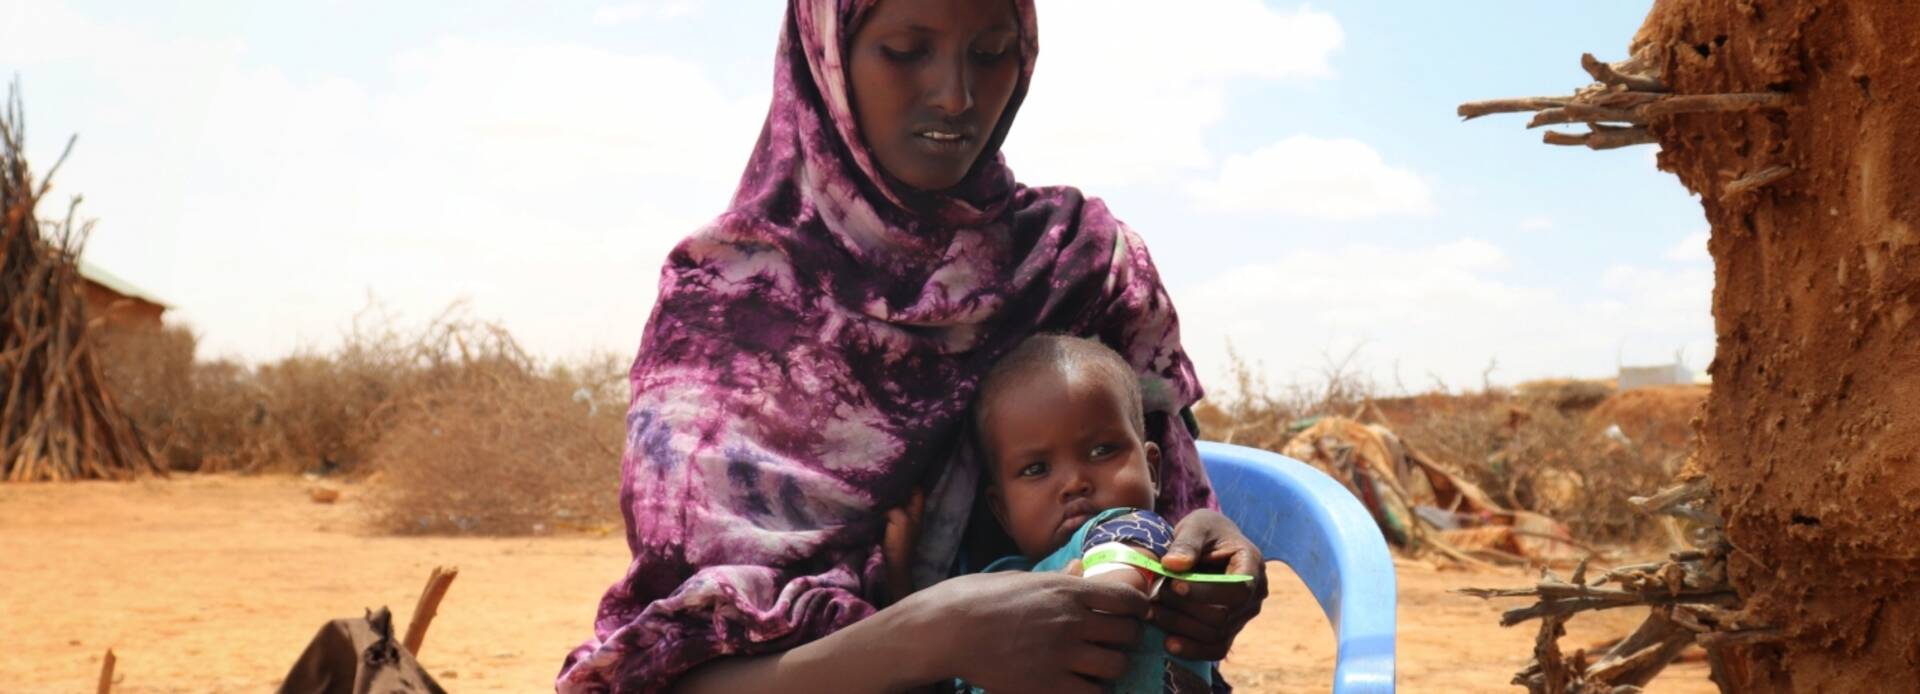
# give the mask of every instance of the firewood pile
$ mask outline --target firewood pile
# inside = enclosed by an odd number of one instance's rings
[[[1672,516],[1697,524],[1693,536],[1694,548],[1673,553],[1663,561],[1612,568],[1590,578],[1587,563],[1583,561],[1565,581],[1547,570],[1535,586],[1518,589],[1466,589],[1459,592],[1485,599],[1525,597],[1536,599],[1533,604],[1504,612],[1501,622],[1505,627],[1536,619],[1541,620],[1533,659],[1512,680],[1533,694],[1636,693],[1688,648],[1696,644],[1703,646],[1716,676],[1728,665],[1729,648],[1780,639],[1780,630],[1751,622],[1739,609],[1740,598],[1727,578],[1726,561],[1733,548],[1726,538],[1718,513],[1712,507],[1708,478],[1701,477],[1649,497],[1634,497],[1633,503],[1648,512]],[[1649,617],[1632,633],[1596,654],[1579,649],[1567,655],[1559,645],[1566,621],[1577,613],[1625,607],[1650,607]]]
[[[75,221],[74,214],[81,199],[74,197],[62,222],[43,222],[36,217],[36,205],[47,192],[52,170],[37,185],[25,157],[21,106],[17,89],[11,90],[0,120],[0,387],[5,389],[0,411],[0,479],[11,482],[86,479],[127,479],[144,473],[165,474],[147,450],[133,422],[121,410],[105,386],[96,340],[90,335],[77,262],[92,225]]]

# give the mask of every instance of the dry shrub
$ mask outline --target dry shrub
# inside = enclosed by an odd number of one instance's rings
[[[184,328],[109,331],[106,342],[107,379],[160,458],[177,471],[305,472],[377,477],[376,525],[391,531],[520,534],[567,527],[599,527],[618,522],[619,452],[627,394],[621,360],[605,355],[545,367],[532,358],[501,327],[469,319],[458,304],[416,332],[396,330],[392,319],[368,320],[364,312],[340,345],[329,351],[309,350],[253,368],[230,361],[194,361],[197,339]]]
[[[170,326],[161,329],[117,328],[102,331],[105,379],[126,413],[135,421],[156,460],[169,469],[181,471],[211,471],[248,466],[267,458],[264,399],[250,369],[230,361],[195,362],[197,339],[186,327]]]
[[[379,524],[393,532],[513,535],[618,524],[619,445],[623,429],[624,383],[616,361],[604,357],[574,366],[539,370],[505,331],[493,326],[451,323],[440,325],[434,338],[420,342],[418,386],[393,406],[393,421],[373,452],[385,491],[379,505]]]
[[[184,327],[170,326],[161,329],[119,328],[106,330],[107,378],[116,395],[136,421],[154,453],[174,470],[272,472],[355,470],[366,460],[381,430],[380,408],[406,388],[414,370],[409,366],[410,348],[390,330],[370,334],[357,329],[333,353],[303,352],[253,369],[229,360],[196,361],[197,338]]]
[[[264,445],[276,454],[263,468],[282,471],[308,469],[358,471],[371,457],[373,448],[391,419],[385,411],[392,401],[412,387],[413,370],[397,358],[403,355],[397,351],[367,350],[350,342],[348,346],[332,354],[299,354],[258,368],[254,375],[269,425],[264,430]]]
[[[162,330],[130,329],[99,329],[104,380],[123,410],[134,422],[158,463],[169,469],[190,469],[195,465],[187,451],[177,449],[189,445],[179,431],[182,405],[190,400],[193,388],[193,358],[197,339],[188,330],[178,327],[169,327]]]
[[[1210,440],[1277,451],[1300,429],[1302,420],[1321,415],[1357,416],[1373,398],[1375,387],[1353,368],[1353,352],[1340,359],[1330,359],[1320,372],[1317,382],[1290,385],[1276,390],[1269,383],[1260,365],[1250,363],[1228,345],[1230,383],[1224,391],[1196,405],[1194,412],[1203,436]]]
[[[224,360],[196,361],[192,366],[192,389],[184,405],[175,414],[172,441],[181,454],[172,456],[176,469],[215,472],[261,469],[286,458],[269,445],[269,426],[278,420],[269,420],[265,394],[249,368],[239,362]]]

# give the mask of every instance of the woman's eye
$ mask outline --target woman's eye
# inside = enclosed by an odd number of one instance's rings
[[[973,51],[973,56],[977,61],[985,63],[991,63],[996,62],[1006,57],[1010,52],[1008,48],[1003,46],[993,50],[977,50]]]
[[[883,55],[892,60],[904,62],[913,60],[921,57],[924,53],[924,49],[917,47],[897,48],[883,44],[879,47]]]
[[[1017,475],[1021,477],[1030,477],[1042,475],[1047,471],[1047,466],[1043,463],[1034,463],[1025,467],[1018,471]]]
[[[1012,38],[1004,36],[998,36],[979,42],[974,45],[972,52],[975,57],[983,61],[993,61],[1007,56],[1011,51],[1014,42]]]

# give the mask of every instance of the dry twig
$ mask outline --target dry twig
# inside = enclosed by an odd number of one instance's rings
[[[1496,99],[1464,103],[1458,107],[1457,114],[1466,120],[1492,114],[1536,111],[1564,106],[1571,102],[1570,97],[1526,97],[1524,98]]]
[[[103,660],[97,686],[97,694],[109,694],[112,689],[115,668],[117,659],[113,651],[110,647],[106,652]]]
[[[1723,188],[1723,195],[1731,196],[1753,191],[1779,181],[1790,175],[1794,171],[1791,167],[1783,165],[1773,165],[1754,171],[1726,184]]]
[[[1567,146],[1584,146],[1596,150],[1606,150],[1640,144],[1654,143],[1659,140],[1644,127],[1624,128],[1609,127],[1595,124],[1590,132],[1577,134],[1552,131],[1544,133],[1543,141],[1547,144]]]
[[[1611,86],[1621,86],[1633,91],[1650,92],[1665,92],[1669,89],[1658,77],[1648,74],[1623,72],[1614,66],[1601,62],[1590,53],[1584,53],[1581,58],[1581,65],[1596,81]]]
[[[427,631],[436,614],[439,604],[445,596],[452,582],[458,575],[458,567],[436,567],[431,574],[411,616],[403,641],[404,648],[418,658]]]
[[[1526,126],[1530,129],[1548,125],[1582,122],[1588,123],[1609,122],[1643,125],[1646,121],[1632,110],[1583,104],[1570,104],[1563,107],[1538,111]]]

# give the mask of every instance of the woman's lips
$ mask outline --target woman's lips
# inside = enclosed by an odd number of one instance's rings
[[[913,139],[920,148],[935,156],[950,157],[966,153],[971,150],[974,139],[971,135],[949,130],[929,130],[915,133]]]

